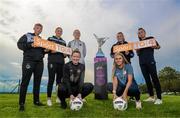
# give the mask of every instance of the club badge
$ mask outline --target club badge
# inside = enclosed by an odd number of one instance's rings
[[[30,64],[26,64],[26,69],[30,69],[31,68]]]

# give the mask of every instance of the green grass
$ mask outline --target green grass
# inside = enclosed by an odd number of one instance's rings
[[[28,94],[27,97],[26,101],[25,112],[19,112],[18,109],[18,94],[0,94],[0,118],[16,117],[20,118],[35,117],[48,117],[52,118],[57,117],[61,118],[64,117],[91,117],[89,118],[96,117],[100,118],[103,117],[180,117],[180,96],[175,96],[171,95],[167,96],[163,96],[163,104],[161,105],[155,105],[152,103],[147,103],[143,102],[142,105],[143,105],[143,109],[139,111],[135,109],[135,103],[133,102],[129,102],[127,111],[118,111],[113,109],[111,95],[109,95],[109,100],[96,100],[95,101],[93,93],[86,98],[87,102],[80,111],[70,111],[69,107],[65,110],[61,109],[59,105],[55,103],[55,95],[53,95],[53,102],[54,102],[52,107],[45,106],[41,107],[34,106],[32,102],[32,98],[33,98],[32,94]],[[46,101],[46,94],[41,94],[41,100],[45,105]],[[141,99],[143,99],[147,97],[147,95],[142,95]]]

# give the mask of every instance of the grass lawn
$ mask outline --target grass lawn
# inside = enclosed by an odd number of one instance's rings
[[[34,106],[32,103],[32,98],[33,98],[32,94],[28,94],[27,97],[25,109],[25,112],[19,112],[18,109],[18,94],[0,94],[0,118],[16,117],[20,118],[35,117],[48,117],[52,118],[57,117],[61,118],[64,117],[91,117],[89,118],[95,117],[99,118],[104,117],[180,117],[180,96],[175,96],[171,95],[163,96],[163,104],[161,105],[155,105],[152,103],[147,103],[143,102],[142,105],[143,105],[143,109],[139,111],[135,109],[135,103],[131,101],[128,105],[128,109],[125,111],[118,111],[113,109],[111,95],[109,95],[109,100],[95,100],[93,94],[90,95],[86,98],[87,102],[80,111],[70,111],[69,107],[65,110],[61,109],[59,105],[55,103],[55,94],[53,94],[53,102],[54,102],[52,107],[45,106],[41,107]],[[41,100],[45,105],[46,101],[46,94],[41,94]],[[142,95],[141,99],[143,99],[147,97],[147,95]]]

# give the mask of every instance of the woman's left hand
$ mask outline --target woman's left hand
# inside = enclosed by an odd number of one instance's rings
[[[126,102],[127,100],[127,94],[125,93],[123,93],[122,97]]]

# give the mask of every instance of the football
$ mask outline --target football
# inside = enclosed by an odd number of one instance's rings
[[[122,111],[126,110],[128,106],[127,102],[120,97],[116,98],[113,102],[113,105],[114,109],[121,110]]]
[[[81,101],[80,99],[76,97],[75,99],[70,101],[70,109],[73,110],[77,111],[81,109],[83,105],[82,99]]]

